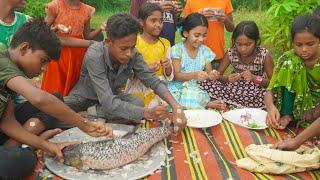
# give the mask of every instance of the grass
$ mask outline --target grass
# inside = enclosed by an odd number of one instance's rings
[[[274,44],[265,44],[264,41],[264,35],[267,31],[268,29],[271,25],[271,16],[266,13],[266,11],[263,11],[259,10],[255,11],[249,10],[245,8],[240,8],[233,14],[234,16],[234,20],[235,24],[237,24],[242,21],[246,20],[250,20],[256,22],[260,32],[260,35],[262,46],[266,47],[271,53],[275,59],[276,58],[278,57],[280,52],[272,45]],[[226,47],[230,47],[231,45],[231,33],[227,32],[225,33],[226,41]]]
[[[107,20],[107,17],[110,17],[113,13],[106,11],[100,11],[96,12],[92,20],[91,21],[91,26],[92,28],[96,28],[100,27],[101,23]]]
[[[260,34],[263,36],[263,33],[266,32],[267,27],[270,23],[270,18],[265,11],[259,11],[261,10],[256,11],[252,11],[244,8],[239,9],[233,13],[233,17],[235,24],[237,24],[242,21],[245,20],[251,20],[256,22],[260,30]],[[101,23],[107,19],[111,15],[117,13],[115,12],[105,11],[101,11],[96,13],[91,23],[93,28],[99,27]],[[231,45],[231,33],[226,31],[225,33],[226,43],[226,49],[230,47]],[[181,35],[178,33],[176,33],[176,42],[182,41],[181,40]],[[272,48],[271,49],[273,48],[267,45],[266,45],[268,49]],[[263,42],[263,38],[262,39],[262,44]]]
[[[233,13],[233,17],[235,25],[242,21],[247,20],[255,21],[259,28],[262,41],[262,45],[270,50],[271,54],[275,54],[278,54],[277,50],[271,45],[265,44],[263,42],[263,36],[264,32],[266,32],[268,27],[271,23],[271,19],[269,15],[264,11],[258,10],[255,11],[249,10],[245,8],[239,8],[238,10]],[[116,13],[117,12],[112,12],[108,11],[110,12],[97,12],[93,19],[92,18],[92,23],[91,23],[93,28],[99,27],[101,23],[107,19],[111,15]],[[231,39],[232,33],[225,31],[225,41],[226,41],[225,45],[225,49],[228,49],[231,45]],[[181,35],[177,31],[176,36],[176,42],[180,42],[181,40]],[[226,74],[230,73],[232,71],[230,67],[226,70]],[[275,60],[277,56],[275,55],[274,58]]]
[[[262,46],[266,47],[271,53],[272,56],[275,61],[278,58],[281,53],[271,44],[264,44],[264,39],[263,35],[271,24],[271,18],[265,11],[259,10],[254,10],[256,11],[245,9],[247,8],[240,8],[233,13],[233,17],[235,25],[242,21],[247,20],[255,21],[258,26],[260,31],[260,35],[262,43]],[[117,13],[116,12],[112,12],[108,11],[109,12],[97,12],[95,16],[92,21],[92,27],[96,28],[100,26],[100,24],[113,14]],[[228,49],[231,45],[231,39],[232,33],[225,31],[225,49]],[[180,42],[181,40],[181,36],[179,32],[177,32],[176,35],[176,42]],[[226,74],[228,74],[232,71],[230,67],[226,70]]]

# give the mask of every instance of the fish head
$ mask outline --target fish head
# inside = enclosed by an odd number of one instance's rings
[[[62,151],[64,158],[64,164],[74,167],[78,169],[82,169],[83,165],[81,158],[82,157],[82,153],[80,151],[80,145],[82,144],[75,144],[77,145],[72,145],[65,147]]]

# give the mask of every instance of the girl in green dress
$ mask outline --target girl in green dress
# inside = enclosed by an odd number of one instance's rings
[[[265,102],[268,113],[267,116],[267,124],[272,127],[279,129],[283,129],[293,120],[314,120],[314,118],[309,115],[310,113],[320,100],[320,23],[320,17],[313,15],[303,15],[296,18],[292,25],[291,34],[294,49],[284,53],[278,61],[271,80],[268,87],[268,90],[265,96]],[[274,94],[276,99],[274,104]]]

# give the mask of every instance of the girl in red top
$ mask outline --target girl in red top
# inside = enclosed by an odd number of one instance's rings
[[[58,92],[65,96],[69,93],[79,78],[83,58],[86,51],[85,47],[89,47],[90,41],[85,41],[82,39],[91,40],[101,33],[103,26],[99,29],[90,32],[90,21],[96,9],[83,3],[79,0],[54,0],[47,4],[45,9],[47,15],[45,19],[47,24],[60,30],[57,33],[60,38],[62,45],[63,45],[59,61],[53,61],[49,63],[43,77],[42,89],[51,93]]]

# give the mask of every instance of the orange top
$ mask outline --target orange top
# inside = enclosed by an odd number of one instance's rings
[[[93,15],[95,11],[95,8],[85,4],[81,2],[80,6],[77,8],[70,8],[65,2],[65,0],[53,0],[53,1],[47,4],[45,8],[49,12],[56,17],[52,25],[54,26],[58,24],[62,24],[66,26],[71,26],[71,31],[70,35],[75,36],[79,36],[83,37],[84,27],[85,23],[89,21]]]
[[[216,55],[216,59],[222,59],[224,54],[224,47],[225,43],[224,34],[224,24],[216,21],[213,21],[209,20],[209,22],[208,35],[206,40],[205,43]],[[186,16],[192,13],[198,12],[206,8],[215,9],[222,9],[224,13],[224,14],[228,15],[228,14],[232,13],[233,9],[231,2],[231,0],[187,0],[187,2],[185,8],[185,14]]]

